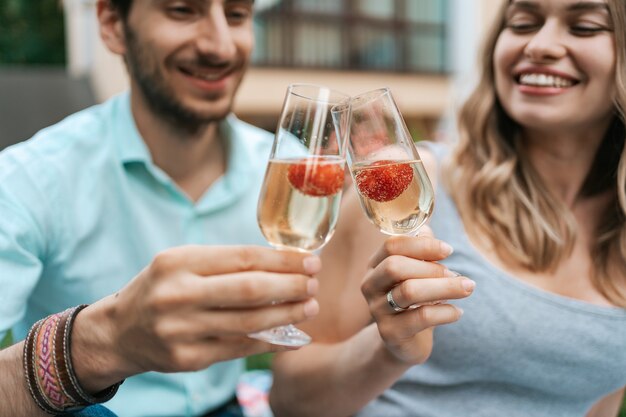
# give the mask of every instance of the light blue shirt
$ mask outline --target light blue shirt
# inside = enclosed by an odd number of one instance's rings
[[[214,245],[247,244],[266,245],[256,222],[257,200],[272,142],[271,134],[241,122],[231,115],[219,127],[228,145],[227,172],[194,204],[167,175],[154,164],[132,118],[129,95],[123,94],[103,104],[80,112],[40,132],[32,139],[9,148],[0,154],[0,340],[12,327],[15,340],[23,339],[31,325],[40,318],[78,304],[94,302],[122,288],[163,249],[186,244],[203,244]],[[218,363],[203,372],[172,374],[148,373],[127,379],[116,396],[106,405],[122,416],[196,416],[214,408],[233,396],[237,380],[243,369],[243,360]]]

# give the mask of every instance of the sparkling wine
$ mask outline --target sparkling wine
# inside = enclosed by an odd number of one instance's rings
[[[384,233],[392,235],[412,234],[418,230],[429,217],[433,209],[434,195],[432,187],[422,164],[420,160],[400,161],[385,160],[352,165],[352,175],[358,190],[362,206],[370,220]]]
[[[337,157],[311,157],[306,159],[274,160],[269,161],[262,190],[260,196],[258,210],[258,220],[262,233],[270,244],[279,248],[294,248],[306,251],[311,251],[321,248],[332,236],[338,215],[344,175],[344,159]]]

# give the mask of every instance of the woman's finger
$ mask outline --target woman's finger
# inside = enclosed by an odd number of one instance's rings
[[[452,323],[459,320],[463,314],[463,310],[451,304],[439,304],[437,305],[429,305],[409,310],[403,313],[392,316],[387,316],[378,321],[379,330],[383,338],[387,339],[395,345],[399,345],[403,340],[411,344],[410,340],[419,333],[426,329],[440,325]]]
[[[415,237],[401,236],[395,236],[388,238],[385,242],[372,257],[369,263],[370,267],[374,268],[387,258],[396,255],[409,257],[414,259],[430,261],[438,261],[444,259],[454,251],[451,246],[444,242],[434,238],[429,233]]]
[[[458,274],[448,270],[445,266],[434,262],[422,261],[407,257],[394,255],[386,258],[374,269],[369,272],[362,286],[362,290],[366,298],[370,299],[385,293],[391,288],[401,283],[406,280],[416,278],[429,278],[456,277]]]
[[[470,295],[473,291],[475,287],[475,282],[465,277],[457,277],[453,278],[439,278],[409,279],[404,281],[390,290],[391,294],[379,298],[379,305],[380,311],[390,314],[397,314],[392,305],[404,309],[415,305],[419,306],[432,303],[443,300],[464,298]]]

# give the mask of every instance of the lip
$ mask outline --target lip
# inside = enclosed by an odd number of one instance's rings
[[[541,96],[552,96],[561,94],[568,91],[573,87],[580,83],[580,79],[561,71],[546,67],[528,66],[524,66],[517,69],[513,72],[513,77],[520,92],[528,95]],[[520,77],[524,74],[541,74],[555,76],[565,79],[572,82],[572,85],[567,87],[556,87],[534,86],[521,84],[519,81]]]
[[[188,82],[198,89],[205,92],[212,92],[212,93],[221,91],[225,89],[228,81],[235,70],[231,67],[222,70],[208,71],[215,76],[210,79],[204,79],[193,75],[194,69],[183,67],[179,67],[178,70]]]
[[[576,84],[581,81],[577,78],[564,72],[559,71],[551,68],[545,67],[528,66],[524,66],[519,68],[515,70],[513,74],[514,78],[518,79],[522,74],[528,73],[532,73],[550,75],[557,76],[571,81]]]

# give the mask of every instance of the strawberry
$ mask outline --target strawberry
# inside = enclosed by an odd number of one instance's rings
[[[306,195],[317,197],[321,197],[333,195],[342,189],[344,180],[344,172],[341,164],[334,162],[327,162],[304,159],[296,163],[290,164],[288,171],[288,179],[291,185],[302,193]]]
[[[362,195],[369,199],[379,202],[387,202],[396,198],[406,190],[413,178],[413,170],[409,163],[400,162],[388,160],[379,160],[355,172],[355,181],[357,188]]]

